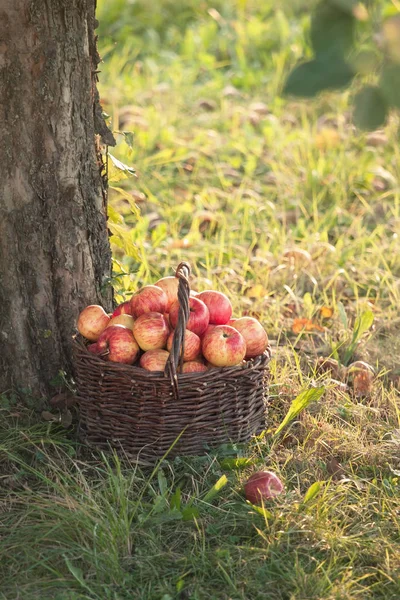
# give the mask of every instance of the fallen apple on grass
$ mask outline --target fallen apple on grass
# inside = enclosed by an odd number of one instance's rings
[[[273,472],[267,471],[260,471],[253,474],[246,482],[244,488],[246,499],[254,505],[261,504],[265,500],[269,500],[279,495],[284,489],[282,482]]]
[[[100,305],[89,305],[80,312],[77,323],[77,327],[80,334],[88,340],[93,342],[97,341],[102,333],[110,322],[110,317]]]
[[[95,353],[112,362],[117,362],[125,364],[133,364],[138,356],[140,351],[138,343],[135,339],[132,331],[123,325],[117,324],[106,328],[100,336],[96,344],[96,349]],[[90,351],[95,351],[91,347]]]
[[[209,330],[203,337],[202,342],[202,352],[207,361],[213,365],[219,367],[235,366],[242,362],[246,353],[246,343],[242,335],[235,328],[225,325],[217,325]]]

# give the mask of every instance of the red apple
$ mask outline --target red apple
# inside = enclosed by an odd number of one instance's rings
[[[233,328],[226,325],[218,325],[209,331],[202,339],[202,352],[207,361],[213,365],[219,367],[233,366],[241,363],[245,357],[246,351],[246,342],[240,333]]]
[[[169,314],[170,313],[163,313],[163,315],[166,320],[168,324],[170,332],[172,330],[172,326],[170,325]]]
[[[127,364],[133,364],[139,353],[139,347],[131,330],[124,326],[119,324],[106,328],[97,341],[98,354],[103,354],[106,360],[116,362]]]
[[[207,306],[200,300],[196,297],[190,297],[189,299],[190,315],[187,323],[186,328],[201,336],[206,329],[209,323],[209,312]],[[170,323],[173,328],[177,326],[179,310],[180,306],[178,300],[171,305],[169,314],[170,318]]]
[[[183,359],[185,362],[192,361],[200,354],[201,350],[201,341],[198,335],[191,331],[187,329],[185,331],[184,350]],[[167,343],[167,347],[168,351],[171,351],[174,335],[172,331],[168,338]]]
[[[226,324],[232,327],[234,327],[234,325],[237,320],[237,318],[231,318]]]
[[[202,338],[214,328],[217,326],[213,324],[209,324],[206,329],[203,333],[201,337]]]
[[[97,305],[89,305],[80,312],[77,323],[77,327],[80,334],[90,341],[94,342],[97,341],[100,335],[109,324],[110,318],[101,306]]]
[[[92,343],[87,346],[87,350],[91,353],[95,354],[99,354],[99,350],[97,344],[98,343]]]
[[[193,361],[184,362],[182,366],[182,373],[197,372],[204,372],[208,370],[206,365],[200,361],[192,360]]]
[[[171,305],[177,300],[178,296],[179,278],[173,276],[170,276],[159,279],[155,284],[155,285],[161,288],[165,293],[167,297],[167,307],[166,312],[168,312]]]
[[[145,313],[154,312],[162,313],[166,312],[168,301],[166,294],[160,287],[153,285],[147,285],[142,288],[132,296],[130,301],[131,305],[131,315],[136,318]]]
[[[135,321],[133,325],[133,333],[137,342],[142,350],[146,351],[156,349],[160,349],[165,348],[170,331],[168,323],[164,316],[157,312],[151,312],[140,315]]]
[[[268,337],[266,332],[260,322],[255,319],[254,317],[245,317],[237,318],[232,327],[241,333],[245,340],[247,349],[245,358],[247,359],[258,356],[264,352],[268,345]]]
[[[131,305],[130,301],[126,301],[117,306],[117,307],[112,314],[112,318],[118,316],[122,314],[126,314],[131,315]]]
[[[158,349],[153,349],[147,351],[141,356],[139,364],[143,368],[150,371],[164,371],[169,354],[166,350]]]
[[[119,315],[112,317],[111,318],[109,323],[107,327],[108,327],[119,324],[124,326],[132,330],[133,330],[134,319],[130,314],[124,313],[120,313]]]
[[[209,323],[219,325],[226,324],[232,316],[232,306],[227,296],[219,291],[207,290],[198,294],[196,298],[204,302],[209,310],[210,316]]]
[[[253,504],[261,504],[263,500],[268,500],[280,494],[283,490],[283,485],[279,478],[274,473],[267,471],[260,471],[255,473],[249,478],[244,487],[246,499]]]

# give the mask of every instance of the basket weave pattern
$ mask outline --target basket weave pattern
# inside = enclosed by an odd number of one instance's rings
[[[180,436],[170,455],[194,455],[203,453],[206,448],[229,442],[245,442],[265,428],[266,404],[266,391],[270,353],[269,347],[264,354],[239,366],[212,369],[206,372],[180,374],[179,367],[183,353],[182,344],[188,316],[189,286],[188,282],[189,268],[187,263],[181,263],[176,274],[180,279],[178,296],[181,306],[174,343],[165,372],[150,372],[138,367],[105,361],[87,350],[83,339],[79,335],[73,340],[74,366],[81,423],[81,435],[85,442],[98,448],[116,447],[122,449],[127,455],[147,461],[152,461],[163,456]]]

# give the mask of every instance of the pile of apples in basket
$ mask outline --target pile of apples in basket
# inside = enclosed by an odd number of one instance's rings
[[[78,332],[91,343],[87,347],[88,351],[107,361],[139,366],[149,371],[164,371],[173,341],[174,329],[177,324],[180,305],[177,297],[179,280],[176,276],[162,278],[153,285],[147,285],[138,290],[129,301],[124,302],[117,307],[112,314],[107,314],[101,306],[95,305],[88,306],[80,313],[77,324]],[[206,371],[211,368],[231,367],[262,354],[268,346],[268,336],[260,322],[251,317],[232,318],[232,306],[226,295],[218,291],[208,290],[198,293],[192,290],[189,299],[190,313],[185,332],[182,373]]]

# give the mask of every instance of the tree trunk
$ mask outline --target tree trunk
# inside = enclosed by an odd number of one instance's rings
[[[0,163],[0,330],[0,391],[24,389],[36,396],[49,394],[51,382],[61,369],[70,370],[70,342],[78,313],[87,304],[98,303],[111,309],[112,292],[106,281],[110,274],[111,260],[106,217],[106,194],[102,177],[103,167],[95,133],[102,133],[104,143],[113,144],[113,138],[102,120],[96,85],[98,58],[95,37],[95,0],[2,0],[0,8],[0,118],[2,125],[2,149]]]

